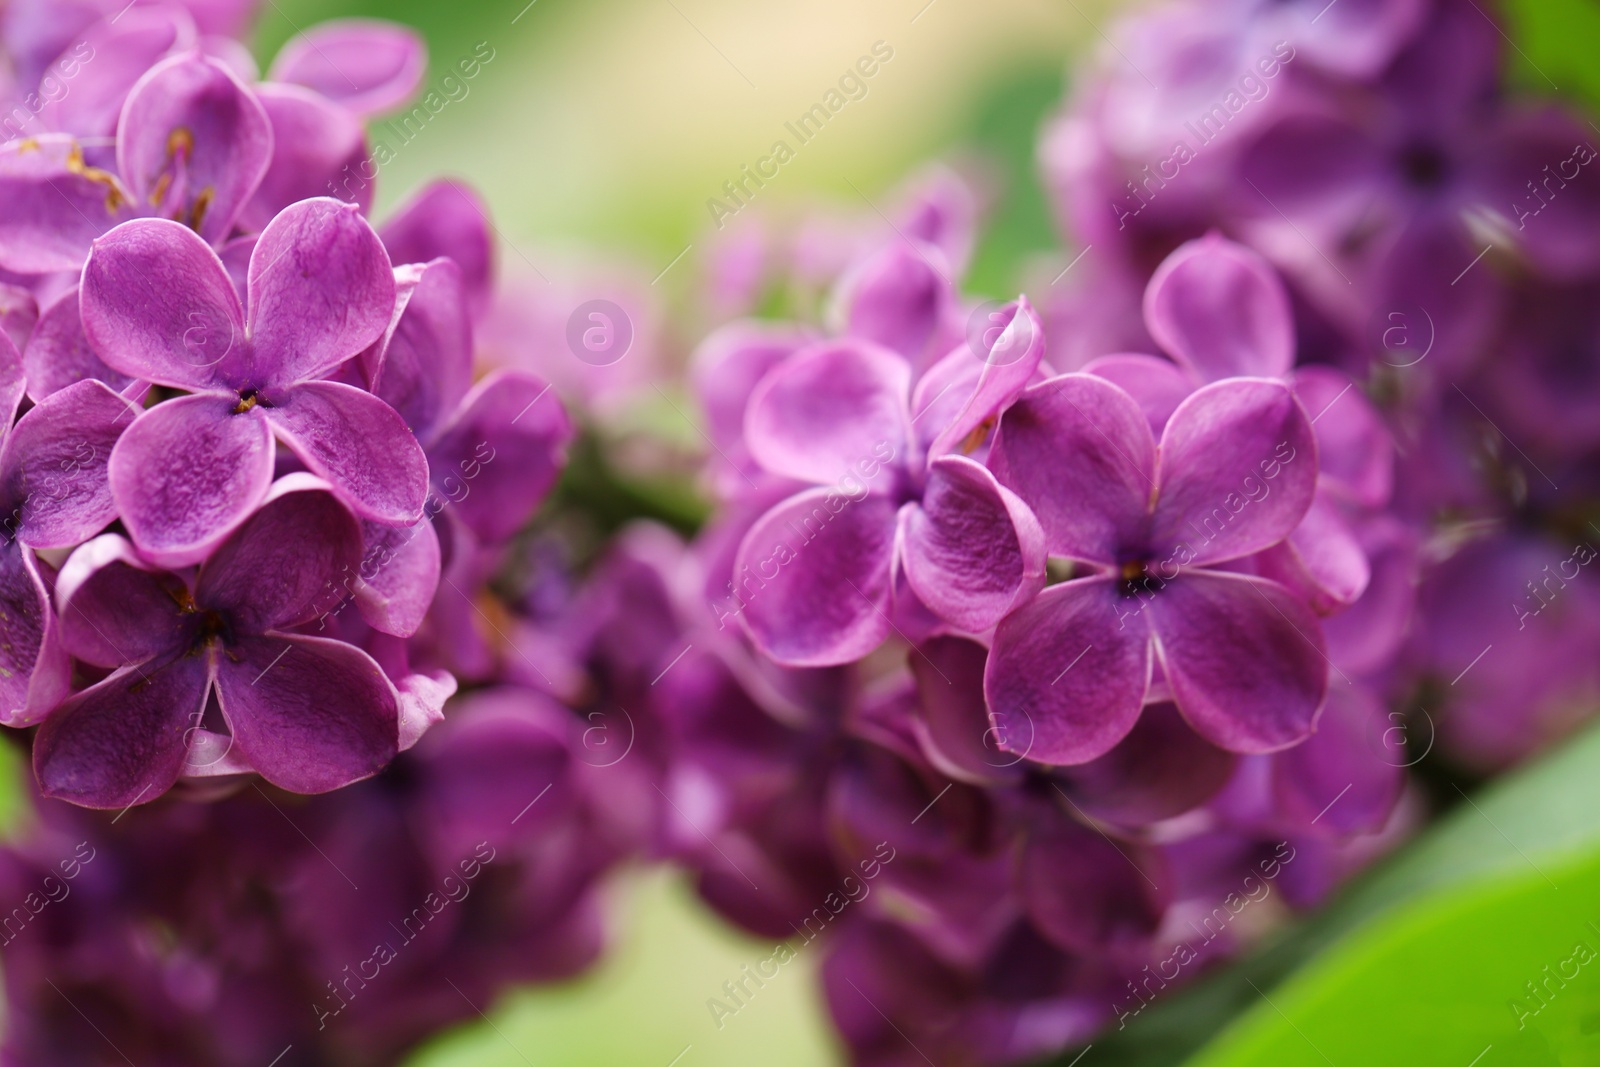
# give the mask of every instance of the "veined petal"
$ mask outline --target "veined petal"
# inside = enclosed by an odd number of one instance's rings
[[[1004,614],[1043,586],[1045,571],[1044,534],[1037,519],[1016,494],[998,484],[990,471],[965,457],[945,456],[931,464],[922,503],[909,505],[903,511],[904,574],[918,598],[944,620],[970,633],[981,633],[997,623]]]
[[[999,623],[985,674],[985,693],[1000,746],[1025,758],[1052,764],[1080,764],[1105,754],[1130,732],[1139,716],[1150,681],[1151,657],[1149,630],[1138,599],[1123,597],[1114,578],[1098,577],[1068,581],[1051,587]]]
[[[116,443],[139,414],[138,407],[97,380],[77,382],[44,398],[20,419],[0,447],[0,474],[10,499],[20,502],[20,519],[14,535],[35,548],[68,547],[93,536],[116,517],[117,511],[106,472]]]
[[[776,660],[790,666],[817,666],[850,663],[879,646],[890,631],[891,574],[895,537],[895,507],[890,499],[877,495],[848,496],[833,490],[818,488],[799,493],[769,510],[746,534],[734,563],[734,597],[741,606],[740,618],[757,645]]]
[[[421,625],[438,587],[441,567],[439,542],[431,519],[423,518],[410,527],[387,526],[369,522],[362,523],[365,544],[359,579],[355,589],[356,603],[363,618],[377,630],[400,637],[410,637]]]
[[[255,232],[264,229],[278,213],[297,202],[317,196],[330,196],[356,205],[365,214],[374,197],[378,165],[369,157],[366,133],[360,121],[348,111],[315,91],[296,85],[268,83],[255,86],[255,93],[270,123],[273,136],[272,158],[248,204],[242,210],[237,221],[241,227]]]
[[[1162,349],[1207,382],[1234,376],[1275,376],[1287,373],[1294,359],[1293,321],[1286,292],[1275,272],[1259,254],[1214,233],[1180,246],[1156,269],[1143,297],[1146,327]]]
[[[1183,402],[1169,420],[1160,443],[1157,480],[1159,485],[1151,529],[1151,554],[1156,557],[1179,551],[1184,566],[1234,559],[1268,547],[1285,539],[1302,520],[1314,497],[1318,474],[1314,428],[1286,384],[1266,379],[1231,379],[1203,387]]]
[[[882,465],[906,466],[909,435],[907,405],[911,369],[898,355],[875,345],[847,340],[824,342],[795,354],[765,376],[752,394],[745,415],[745,439],[752,456],[768,471],[799,480],[825,484],[853,477],[867,464],[876,475]]]
[[[84,164],[82,151],[73,139],[64,135],[46,135],[38,138],[14,139],[0,146],[0,201],[7,205],[0,217],[0,267],[25,274],[78,270],[96,238],[134,215],[130,196],[113,174]]]
[[[0,543],[0,724],[16,727],[31,725],[52,710],[68,692],[68,662],[48,593],[31,550],[9,538]]]
[[[60,627],[64,646],[71,655],[93,665],[112,668],[146,662],[166,652],[179,653],[189,632],[182,606],[188,591],[180,578],[145,561],[128,540],[115,533],[98,536],[76,549],[63,565],[56,581],[56,600],[60,610]]]
[[[431,442],[462,400],[472,383],[472,330],[468,316],[462,272],[452,260],[440,258],[426,263],[410,263],[396,268],[397,296],[394,315],[382,339],[361,354],[361,369],[373,393],[396,410],[419,440]]]
[[[371,776],[388,763],[399,749],[399,696],[379,665],[362,650],[338,640],[277,633],[238,639],[218,661],[216,685],[219,701],[237,748],[262,777],[281,788],[300,793],[322,793]]]
[[[459,267],[472,317],[479,318],[487,310],[492,294],[494,267],[494,244],[486,205],[471,187],[455,180],[434,180],[409,197],[378,230],[394,264],[426,263],[444,255]]]
[[[133,542],[152,560],[173,567],[200,561],[265,497],[272,476],[274,453],[271,431],[259,407],[237,415],[232,395],[197,394],[166,400],[138,416],[112,450],[108,471],[113,499]]]
[[[117,169],[139,205],[156,214],[185,223],[214,246],[227,237],[237,216],[263,177],[273,154],[273,132],[262,105],[223,63],[193,53],[174,56],[151,68],[131,90],[118,122]]]
[[[395,410],[369,393],[349,385],[328,381],[303,382],[283,392],[270,407],[263,409],[270,424],[313,473],[327,480],[360,517],[393,524],[406,524],[419,518],[427,495],[428,465],[423,450]]]
[[[1276,583],[1241,575],[1198,570],[1168,582],[1148,603],[1151,627],[1174,702],[1195,730],[1214,744],[1234,752],[1255,753],[1275,751],[1297,743],[1310,735],[1327,691],[1329,670],[1320,626],[1309,608]]]
[[[183,770],[191,728],[199,726],[211,684],[212,656],[180,656],[158,666],[127,666],[69,699],[46,720],[35,740],[32,763],[43,795],[93,808],[118,809],[155,800],[169,789]]]
[[[989,459],[997,478],[1031,507],[1045,532],[1047,549],[1052,553],[1104,565],[1117,564],[1124,553],[1142,547],[1148,524],[1148,502],[1154,491],[1155,442],[1144,414],[1131,396],[1104,379],[1079,373],[1052,378],[1026,391],[1004,414]]]
[[[246,361],[248,346],[240,301],[218,255],[188,227],[166,219],[139,219],[122,224],[96,242],[83,269],[80,306],[84,331],[99,358],[112,368],[132,378],[190,390],[214,387]]]
[[[225,611],[238,629],[248,634],[307,622],[335,606],[347,582],[353,584],[361,558],[361,531],[356,519],[325,483],[301,471],[279,480],[258,509],[215,550],[200,569],[195,592],[196,602],[205,608]]]
[[[103,381],[120,392],[135,380],[107,366],[94,351],[83,328],[79,304],[79,290],[74,287],[64,293],[42,313],[22,353],[22,358],[28,396],[37,402],[72,383],[88,379]]]
[[[379,238],[354,205],[320,196],[285,207],[263,230],[250,260],[248,325],[254,359],[252,385],[287,384],[322,377],[378,339],[389,323],[395,299],[395,285],[391,264]]]

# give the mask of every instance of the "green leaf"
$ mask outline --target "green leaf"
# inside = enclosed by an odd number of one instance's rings
[[[1232,1040],[1260,1041],[1256,1029],[1282,1023],[1279,1007],[1305,1025],[1296,1013],[1306,1004],[1403,972],[1423,990],[1417,968],[1456,971],[1483,985],[1473,1011],[1487,1012],[1486,1003],[1510,1020],[1506,1003],[1546,962],[1555,967],[1571,947],[1522,974],[1521,955],[1507,953],[1505,968],[1465,951],[1457,961],[1437,953],[1409,970],[1375,946],[1410,943],[1418,953],[1438,947],[1424,936],[1434,922],[1453,917],[1460,941],[1496,938],[1492,923],[1547,948],[1536,915],[1519,927],[1516,907],[1558,915],[1564,931],[1576,937],[1588,919],[1600,923],[1600,897],[1587,891],[1591,865],[1600,868],[1600,761],[1600,729],[1597,725],[1537,763],[1458,803],[1449,815],[1346,890],[1330,907],[1289,929],[1251,957],[1153,1003],[1122,1030],[1094,1042],[1094,1066],[1176,1064],[1195,1052],[1237,1016],[1240,1020],[1195,1065],[1234,1064]],[[1352,1001],[1343,1003],[1343,1028],[1401,1041],[1405,1028],[1403,1013],[1390,1018]],[[1337,1067],[1392,1062],[1455,1063],[1447,1058],[1337,1056],[1327,1051]],[[1486,917],[1500,893],[1524,894],[1524,902]],[[1486,1038],[1456,1066],[1462,1067],[1492,1039]],[[1366,960],[1375,973],[1351,969],[1355,959]],[[1575,911],[1588,902],[1594,911],[1579,918]],[[1562,890],[1553,892],[1545,880],[1547,874]],[[1600,952],[1600,933],[1589,944]],[[1487,1058],[1481,1067],[1500,1067]],[[1076,1051],[1058,1060],[1068,1064]]]

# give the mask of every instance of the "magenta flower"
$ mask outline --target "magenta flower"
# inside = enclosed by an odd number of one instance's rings
[[[1140,406],[1123,389],[1093,375],[1069,374],[1032,387],[1005,413],[990,456],[997,477],[1032,506],[1044,530],[1049,553],[1086,564],[1089,573],[1052,587],[999,624],[985,678],[985,693],[1002,735],[1023,736],[1022,722],[1034,724],[1030,758],[1051,763],[1081,763],[1106,752],[1132,729],[1144,703],[1165,689],[1191,726],[1207,740],[1231,751],[1258,752],[1283,748],[1308,736],[1325,694],[1328,672],[1319,624],[1308,607],[1279,584],[1220,567],[1284,541],[1305,516],[1317,484],[1316,444],[1310,422],[1287,385],[1264,379],[1230,379],[1201,388],[1183,401],[1167,422],[1159,445]],[[1157,663],[1165,686],[1151,679]]]
[[[750,398],[744,433],[752,457],[768,472],[815,485],[772,507],[746,534],[735,564],[735,597],[742,605],[741,617],[758,647],[791,667],[847,663],[872,651],[890,632],[899,582],[938,617],[968,632],[982,632],[1043,582],[1042,534],[1027,506],[983,466],[957,451],[982,439],[997,412],[1020,391],[1040,361],[1044,339],[1025,300],[1012,310],[1013,319],[1030,322],[1028,350],[1009,363],[983,363],[962,347],[927,373],[912,397],[912,370],[904,358],[873,343],[849,339],[819,343],[795,354],[767,375]]]
[[[68,666],[46,584],[33,549],[70,547],[100,531],[116,514],[105,471],[118,436],[131,424],[137,408],[98,382],[80,382],[43,400],[6,432],[0,448],[0,505],[6,516],[0,523],[0,724],[29,726],[51,710],[68,691]],[[23,392],[19,359],[8,341],[0,342],[0,423],[8,426]]]
[[[111,460],[112,490],[130,537],[151,560],[170,566],[198,562],[263,499],[273,474],[275,434],[311,471],[331,483],[359,517],[401,526],[419,519],[426,494],[427,464],[420,446],[395,410],[358,387],[320,379],[383,335],[394,303],[395,287],[389,260],[376,235],[354,207],[326,198],[301,202],[284,211],[264,230],[249,259],[247,315],[217,254],[187,228],[160,219],[129,222],[97,242],[85,269],[81,298],[85,332],[105,363],[122,374],[191,393],[153,406],[125,434]]]
[[[8,205],[0,220],[0,266],[25,274],[78,269],[95,239],[124,221],[147,215],[181,221],[214,247],[223,242],[266,171],[273,153],[272,131],[262,105],[224,64],[196,53],[170,57],[150,69],[128,93],[116,122],[115,160],[87,157],[84,148],[67,133],[10,141],[0,148],[0,197]]]
[[[92,807],[115,808],[157,798],[179,778],[192,747],[213,740],[206,712],[212,692],[232,740],[229,769],[250,769],[285,789],[308,793],[326,791],[372,775],[396,754],[399,734],[399,697],[392,683],[371,656],[344,642],[289,632],[327,610],[328,588],[344,567],[355,567],[361,555],[360,524],[324,483],[303,472],[279,480],[260,509],[222,543],[196,573],[165,572],[144,561],[122,536],[107,533],[83,545],[66,561],[57,585],[63,643],[74,657],[113,673],[64,702],[46,721],[34,743],[34,768],[44,794]]]

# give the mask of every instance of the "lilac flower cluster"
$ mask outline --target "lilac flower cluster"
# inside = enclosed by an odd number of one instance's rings
[[[972,192],[952,197],[950,176],[917,182],[885,234],[842,258],[823,325],[734,320],[705,339],[691,365],[714,451],[706,477],[722,508],[692,545],[646,526],[622,537],[595,581],[616,586],[657,682],[644,699],[665,730],[663,846],[694,870],[703,899],[746,930],[801,946],[822,937],[827,1002],[858,1063],[1016,1063],[1131,1022],[1163,990],[1234,951],[1294,907],[1309,905],[1403,834],[1414,818],[1380,683],[1397,658],[1409,616],[1416,552],[1393,503],[1395,439],[1376,406],[1342,369],[1302,359],[1288,288],[1263,256],[1214,232],[1182,244],[1156,266],[1142,292],[1143,351],[1109,348],[1090,361],[1057,365],[1052,341],[1071,321],[1047,323],[1026,297],[1001,307],[964,300],[957,287],[970,247]],[[895,855],[859,903],[838,888],[881,845]],[[711,990],[713,1018],[739,1008]]]
[[[1595,554],[1594,460],[1600,265],[1600,180],[1592,166],[1600,141],[1593,124],[1564,105],[1517,90],[1508,71],[1510,45],[1490,6],[1465,0],[1394,0],[1367,4],[1166,4],[1122,21],[1099,62],[1046,132],[1040,159],[1066,233],[1088,250],[1045,316],[1072,328],[1068,368],[1104,350],[1165,342],[1156,323],[1133,315],[1143,277],[1182,244],[1215,231],[1254,250],[1285,278],[1295,313],[1294,342],[1300,361],[1338,369],[1378,406],[1399,447],[1390,512],[1403,526],[1358,533],[1373,560],[1407,552],[1423,565],[1414,618],[1401,661],[1382,684],[1420,751],[1437,733],[1441,752],[1476,773],[1503,768],[1570,730],[1600,689],[1594,658],[1576,651],[1594,644],[1600,599],[1585,569]]]
[[[27,123],[0,147],[0,261],[10,317],[4,341],[7,496],[4,722],[40,726],[32,756],[43,794],[113,809],[157,799],[179,780],[255,774],[292,792],[322,792],[373,775],[438,719],[456,684],[445,662],[415,666],[407,640],[426,628],[443,572],[516,533],[551,486],[571,427],[544,381],[523,371],[500,371],[474,382],[472,318],[488,297],[489,238],[480,208],[459,186],[433,185],[377,231],[357,204],[313,195],[353,152],[366,152],[360,118],[405,99],[421,79],[420,42],[394,27],[331,24],[291,42],[263,82],[235,42],[201,33],[225,12],[152,5],[96,12],[27,4],[9,12],[19,71],[41,67],[23,56],[61,48],[36,85],[15,85]]]

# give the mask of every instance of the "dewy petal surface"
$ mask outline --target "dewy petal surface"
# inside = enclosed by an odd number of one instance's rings
[[[292,383],[322,377],[378,339],[389,323],[396,296],[391,264],[379,238],[354,205],[323,196],[294,203],[275,216],[262,232],[250,260],[248,325],[253,348],[253,385]]]
[[[868,462],[905,464],[909,438],[907,406],[911,371],[904,359],[877,345],[847,340],[825,342],[794,355],[767,375],[752,394],[745,416],[745,440],[755,460],[772,473],[816,483],[836,482]]]
[[[1152,277],[1143,300],[1146,326],[1163,349],[1206,381],[1235,376],[1276,376],[1288,372],[1294,356],[1293,322],[1286,292],[1277,275],[1259,254],[1214,234],[1183,244],[1163,262]]]
[[[282,788],[301,793],[325,792],[373,775],[391,760],[398,750],[399,728],[398,694],[377,663],[368,654],[344,642],[323,638],[273,633],[232,642],[229,656],[218,660],[216,685],[220,704],[238,749],[263,778]]]
[[[160,666],[126,667],[70,698],[48,718],[34,741],[33,764],[43,795],[94,808],[115,809],[158,798],[170,788],[184,768],[187,731],[199,723],[210,686],[210,656],[179,656]]]
[[[1311,732],[1328,687],[1329,670],[1320,626],[1309,608],[1278,584],[1245,575],[1198,571],[1168,582],[1148,603],[1147,610],[1174,701],[1194,730],[1219,747],[1243,753],[1276,751],[1302,740]]]
[[[793,666],[819,666],[851,662],[877,647],[890,632],[891,574],[895,535],[895,509],[891,500],[875,494],[856,499],[820,488],[800,493],[774,507],[752,526],[740,547],[734,570],[735,596],[744,605],[740,617],[758,646],[781,663]]]
[[[1151,555],[1164,556],[1177,546],[1186,545],[1194,551],[1189,563],[1202,564],[1241,557],[1280,542],[1295,529],[1311,504],[1317,484],[1317,451],[1310,421],[1286,384],[1264,379],[1232,379],[1205,386],[1185,400],[1171,417],[1161,440],[1157,470],[1159,487],[1151,530]]]
[[[304,382],[284,392],[264,414],[272,426],[309,469],[329,482],[362,518],[404,525],[420,517],[427,493],[428,463],[421,447],[394,409],[364,390],[331,381]]]
[[[1121,554],[1142,547],[1148,522],[1148,502],[1154,490],[1155,442],[1144,413],[1129,395],[1106,380],[1081,373],[1052,378],[1026,391],[1004,414],[989,461],[1000,483],[1013,490],[1034,511],[1044,531],[1049,553],[1106,565],[1120,562]]]
[[[1139,610],[1140,601],[1124,598],[1113,578],[1085,578],[1054,585],[1000,622],[985,673],[985,694],[1001,746],[1029,759],[1054,764],[1081,764],[1108,752],[1132,729],[1139,716],[1150,678],[1151,650],[1147,623]]]
[[[230,395],[197,394],[164,401],[137,417],[113,449],[108,471],[113,499],[133,541],[151,558],[170,567],[199,561],[263,499],[271,480],[274,454],[271,430],[259,407],[238,415]]]
[[[84,267],[80,303],[84,331],[99,358],[115,370],[136,379],[189,390],[216,387],[246,359],[247,347],[241,303],[217,254],[191,230],[179,223],[158,219],[140,219],[123,224],[96,242]]]
[[[999,485],[987,469],[962,456],[946,456],[932,463],[922,501],[903,510],[904,574],[919,599],[943,619],[973,634],[987,630],[1018,602],[1044,584],[1044,535],[1033,515],[1015,494]]]

